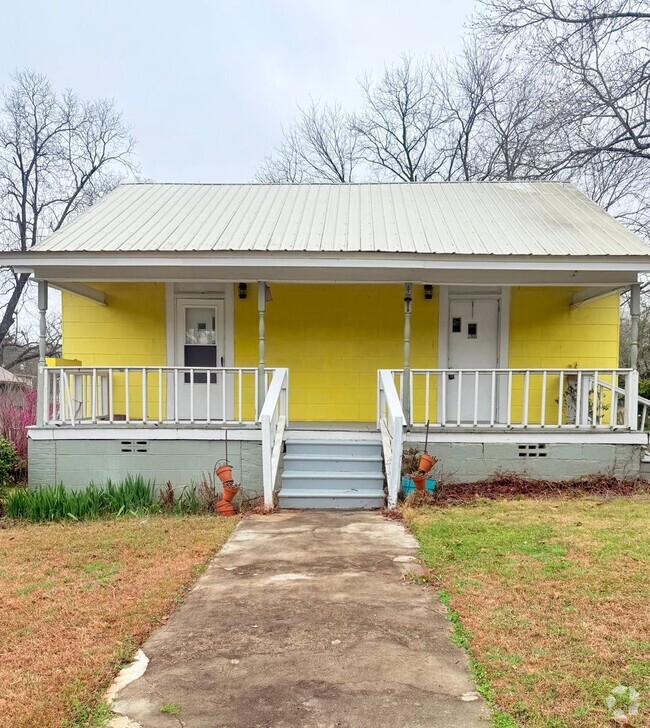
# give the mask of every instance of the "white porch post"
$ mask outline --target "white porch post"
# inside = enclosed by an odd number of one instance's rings
[[[410,379],[410,354],[411,320],[412,284],[406,283],[404,289],[404,359],[403,370],[402,393],[402,407],[406,426],[409,427],[411,420],[411,402]]]
[[[45,383],[46,335],[47,331],[46,322],[46,318],[48,306],[48,282],[40,279],[37,284],[38,289],[39,331],[39,352],[37,386],[37,425],[42,426],[45,420]]]
[[[625,401],[626,417],[626,425],[634,430],[638,430],[638,357],[639,345],[638,341],[639,333],[640,303],[640,283],[634,283],[630,289],[630,313],[631,317],[630,346],[630,366],[633,371],[630,374],[626,383]]]
[[[258,349],[259,355],[257,379],[257,394],[258,408],[257,417],[259,418],[264,402],[266,389],[265,376],[265,320],[266,298],[266,283],[262,281],[258,281],[257,285],[258,297]]]

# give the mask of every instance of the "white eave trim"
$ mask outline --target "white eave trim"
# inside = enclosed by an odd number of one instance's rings
[[[627,289],[627,287],[590,287],[573,294],[570,307],[575,309],[588,302],[593,302],[606,297],[614,293],[619,293]]]
[[[58,290],[65,291],[94,302],[102,306],[106,306],[106,295],[105,293],[83,283],[78,282],[54,280],[49,280],[49,285]]]
[[[189,253],[86,253],[52,252],[0,255],[0,265],[9,266],[25,272],[44,267],[64,268],[105,267],[153,268],[166,267],[195,268],[320,268],[337,267],[362,269],[369,268],[444,270],[450,269],[535,270],[633,271],[650,273],[650,256],[604,256],[458,255],[375,253],[324,253],[317,251],[307,251],[302,254],[289,254],[285,252],[269,251],[263,254],[240,254],[229,252],[216,251]]]

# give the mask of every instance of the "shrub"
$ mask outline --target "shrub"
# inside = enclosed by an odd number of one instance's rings
[[[159,496],[154,482],[146,481],[140,476],[128,476],[118,483],[108,482],[103,486],[90,485],[83,489],[75,490],[66,490],[62,484],[34,489],[18,488],[8,493],[6,504],[6,515],[11,518],[35,521],[74,520],[93,519],[114,515],[158,513],[162,511],[179,515],[198,513],[204,511],[195,485],[187,487],[176,497],[170,484],[165,486]]]
[[[17,466],[18,458],[14,444],[5,438],[0,438],[0,487],[6,486],[13,478]]]
[[[18,457],[15,468],[24,468],[27,460],[27,428],[35,424],[36,416],[37,393],[35,388],[26,389],[19,389],[13,388],[0,390],[0,436],[11,442],[15,448]]]

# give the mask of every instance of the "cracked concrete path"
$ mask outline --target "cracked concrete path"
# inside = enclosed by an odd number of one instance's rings
[[[337,726],[463,728],[488,725],[490,714],[471,681],[466,654],[451,643],[449,624],[433,591],[403,580],[403,573],[417,557],[417,543],[400,523],[386,520],[376,512],[288,511],[244,519],[166,625],[157,630],[142,648],[149,661],[143,674],[118,691],[113,710],[130,720],[120,723],[148,728],[177,725],[205,727],[323,727]],[[180,710],[177,715],[161,712],[163,704]]]

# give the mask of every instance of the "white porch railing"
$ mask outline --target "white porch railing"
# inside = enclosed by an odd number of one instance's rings
[[[262,453],[264,504],[266,509],[273,509],[273,499],[282,448],[284,430],[288,423],[288,400],[289,370],[285,368],[277,368],[268,388],[266,396],[260,415],[260,419],[262,431]]]
[[[396,507],[401,478],[401,467],[403,447],[403,436],[405,421],[403,410],[391,370],[378,370],[377,425],[381,433],[383,454],[386,471],[388,490],[388,508]]]
[[[448,428],[579,429],[624,429],[634,430],[638,429],[638,372],[630,369],[553,369],[414,369],[410,371],[410,426],[425,426],[428,420],[430,427]],[[401,398],[403,394],[403,370],[389,370]],[[644,409],[650,401],[640,400]]]
[[[259,404],[256,382],[258,368],[98,367],[46,367],[43,378],[44,396],[43,424],[73,426],[84,424],[102,425],[131,424],[153,425],[196,424],[237,425],[255,425],[258,421]],[[267,369],[267,387],[274,370]]]

